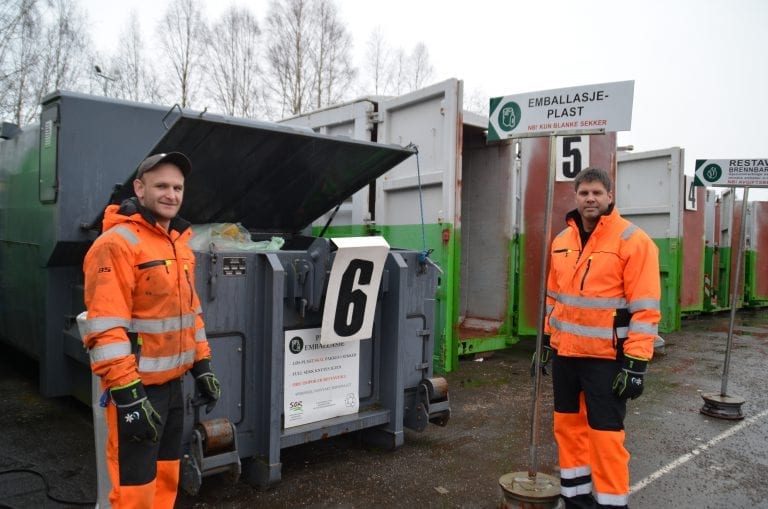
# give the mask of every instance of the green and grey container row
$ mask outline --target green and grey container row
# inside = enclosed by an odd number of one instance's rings
[[[490,145],[486,141],[488,118],[463,110],[463,81],[451,79],[399,97],[371,97],[292,118],[283,122],[308,127],[320,133],[333,133],[380,143],[413,144],[418,150],[417,157],[406,160],[336,207],[314,224],[317,232],[327,229],[333,236],[375,234],[383,235],[389,242],[425,252],[442,268],[436,298],[437,329],[434,368],[452,372],[457,366],[459,356],[506,348],[537,333],[540,267],[550,139],[511,140]],[[558,145],[567,144],[568,150],[559,150],[559,180],[555,186],[555,211],[552,216],[554,235],[564,227],[564,215],[573,205],[573,183],[565,177],[572,175],[575,164],[601,166],[616,174],[616,136],[611,133],[602,136],[557,138]]]
[[[624,217],[641,227],[655,242],[659,250],[660,277],[662,294],[660,332],[671,332],[680,329],[682,315],[701,313],[704,309],[702,287],[705,275],[705,247],[704,230],[705,220],[704,189],[694,186],[691,178],[684,175],[684,150],[676,147],[666,149],[635,153],[619,153],[615,200]]]
[[[404,426],[421,431],[431,422],[446,423],[450,411],[445,380],[433,378],[434,300],[439,272],[432,263],[422,263],[418,250],[389,249],[376,296],[371,337],[360,339],[358,362],[348,369],[357,376],[357,412],[286,427],[286,337],[295,332],[321,329],[329,276],[337,250],[332,240],[304,234],[314,219],[397,164],[414,157],[412,149],[352,140],[287,126],[57,91],[43,99],[40,123],[20,129],[5,124],[0,149],[0,336],[4,345],[21,351],[39,362],[40,390],[45,396],[74,395],[90,403],[92,378],[75,317],[84,310],[82,261],[86,251],[99,232],[103,207],[130,195],[136,167],[148,154],[179,150],[189,155],[194,169],[187,179],[181,215],[195,224],[240,223],[255,241],[280,236],[283,248],[260,252],[233,247],[217,248],[215,242],[196,251],[196,287],[200,295],[215,368],[222,381],[222,400],[204,422],[192,406],[194,384],[185,380],[185,445],[190,451],[182,472],[185,487],[194,493],[205,475],[237,467],[249,481],[265,486],[280,479],[280,449],[353,431],[386,447],[397,447],[404,442]],[[201,428],[221,432],[230,450],[214,452],[231,463],[194,454]]]

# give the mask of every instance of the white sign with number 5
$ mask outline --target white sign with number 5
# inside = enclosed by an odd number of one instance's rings
[[[556,181],[572,181],[581,170],[589,166],[590,152],[589,153],[590,137],[586,135],[574,135],[557,137],[556,154]]]
[[[390,247],[383,237],[351,237],[349,238],[332,238],[333,243],[338,247],[330,274],[323,315],[321,334],[321,344],[327,344],[371,338],[376,303],[384,265]]]

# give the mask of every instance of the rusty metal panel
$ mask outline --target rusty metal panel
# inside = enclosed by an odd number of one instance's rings
[[[522,335],[536,335],[538,324],[542,250],[545,228],[545,212],[549,157],[549,138],[531,138],[522,140],[521,209],[521,225],[518,261],[519,282],[516,289],[518,306],[517,321],[517,334]],[[551,215],[551,236],[553,237],[565,228],[565,215],[575,207],[575,195],[573,183],[569,181],[555,182],[553,208]],[[590,166],[604,167],[616,179],[616,133],[608,133],[604,135],[590,136]]]
[[[702,288],[704,277],[704,269],[705,209],[704,203],[705,187],[695,186],[686,188],[686,192],[693,193],[697,205],[696,210],[683,210],[683,235],[682,239],[683,249],[683,263],[680,298],[682,312],[703,311],[703,293]]]
[[[768,202],[764,201],[754,202],[754,225],[753,244],[756,255],[756,261],[755,265],[757,282],[756,287],[756,296],[761,299],[768,299]]]

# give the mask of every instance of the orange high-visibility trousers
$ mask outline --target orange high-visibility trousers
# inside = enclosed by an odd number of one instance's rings
[[[592,507],[596,503],[597,507],[627,507],[629,491],[629,454],[624,445],[625,433],[622,425],[627,402],[614,397],[611,391],[611,382],[618,369],[613,362],[600,359],[578,358],[567,358],[555,356],[553,360],[553,385],[555,392],[554,433],[558,446],[561,483],[561,494],[565,499],[567,507]]]
[[[140,442],[122,442],[119,436],[116,407],[110,403],[105,409],[108,433],[106,450],[107,466],[112,486],[109,496],[110,503],[114,509],[173,509],[178,491],[183,415],[181,380],[177,379],[158,386],[150,385],[145,387],[149,399],[164,421],[158,426],[159,440],[155,442],[144,440]]]

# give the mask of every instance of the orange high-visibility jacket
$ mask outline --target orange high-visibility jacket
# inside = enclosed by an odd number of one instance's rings
[[[657,247],[644,231],[623,218],[614,207],[609,213],[601,217],[586,244],[582,246],[575,211],[570,212],[566,219],[568,226],[552,241],[550,266],[547,288],[547,316],[544,330],[551,335],[551,346],[562,356],[616,359],[618,350],[629,356],[645,359],[651,359],[660,317],[660,277]]]
[[[181,376],[197,361],[210,356],[199,300],[194,288],[194,255],[187,243],[192,234],[188,223],[180,218],[172,219],[169,232],[158,226],[149,212],[132,202],[130,206],[109,205],[105,211],[102,233],[87,253],[84,263],[85,287],[84,292],[87,311],[85,346],[89,351],[92,370],[107,387],[123,386],[139,378],[147,385],[160,384]],[[128,332],[135,332],[137,338],[132,348]]]

